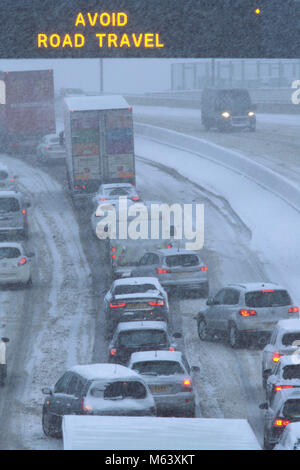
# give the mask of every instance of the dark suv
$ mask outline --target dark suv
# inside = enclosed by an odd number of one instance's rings
[[[144,380],[135,371],[123,366],[104,363],[102,364],[78,365],[65,372],[53,388],[43,388],[42,392],[47,395],[43,405],[42,424],[45,435],[55,437],[61,437],[62,431],[62,417],[69,414],[78,415],[87,414],[91,415],[156,416],[156,406],[152,395]]]
[[[236,89],[221,89],[207,88],[202,90],[201,112],[202,118],[202,123],[206,130],[212,128],[216,128],[221,131],[224,131],[236,128],[245,129],[247,128],[251,131],[255,131],[256,127],[256,117],[254,111],[256,106],[252,104],[248,90],[235,88]]]

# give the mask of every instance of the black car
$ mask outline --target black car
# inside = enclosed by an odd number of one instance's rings
[[[141,278],[133,279],[129,278],[126,285],[122,279],[114,282],[104,298],[104,306],[106,325],[106,336],[111,337],[117,325],[121,321],[148,320],[152,321],[157,320],[169,322],[169,311],[168,300],[166,292],[162,290],[158,290],[156,285],[155,285],[146,278]]]
[[[169,350],[173,351],[178,348],[174,342],[174,338],[181,338],[181,333],[175,333],[171,336],[168,331],[168,327],[165,321],[141,321],[139,322],[129,322],[119,323],[116,329],[108,349],[108,361],[111,362],[123,364],[127,364],[132,352],[158,350]]]
[[[156,416],[156,406],[152,395],[146,383],[135,371],[123,366],[104,363],[100,364],[78,365],[65,372],[53,388],[43,388],[42,392],[48,396],[44,402],[42,414],[42,425],[45,436],[61,437],[62,431],[62,417],[67,414],[84,415],[145,416]]]
[[[256,106],[252,104],[248,90],[236,88],[232,89],[223,89],[207,88],[202,90],[201,111],[201,116],[202,123],[206,130],[212,128],[216,128],[221,131],[236,129],[248,129],[251,131],[255,131],[256,127],[256,117],[254,111]]]

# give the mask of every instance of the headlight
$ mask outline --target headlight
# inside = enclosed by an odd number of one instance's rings
[[[230,113],[226,111],[221,114],[223,116],[221,117],[228,118],[230,117]]]
[[[255,115],[255,113],[251,111],[249,113],[248,111],[248,116],[251,117]]]

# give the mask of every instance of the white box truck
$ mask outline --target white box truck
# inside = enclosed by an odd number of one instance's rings
[[[119,95],[101,95],[97,96],[77,96],[67,97],[63,100],[65,104],[64,115],[67,176],[68,185],[73,195],[81,195],[96,192],[102,183],[125,182],[135,184],[135,164],[132,109],[124,98]]]

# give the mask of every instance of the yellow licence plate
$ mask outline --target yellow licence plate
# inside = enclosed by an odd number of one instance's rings
[[[155,393],[164,392],[168,391],[169,386],[149,386],[151,392]]]
[[[145,303],[134,303],[130,304],[127,304],[126,308],[129,309],[127,308],[134,309],[143,309],[148,307],[149,306]]]

